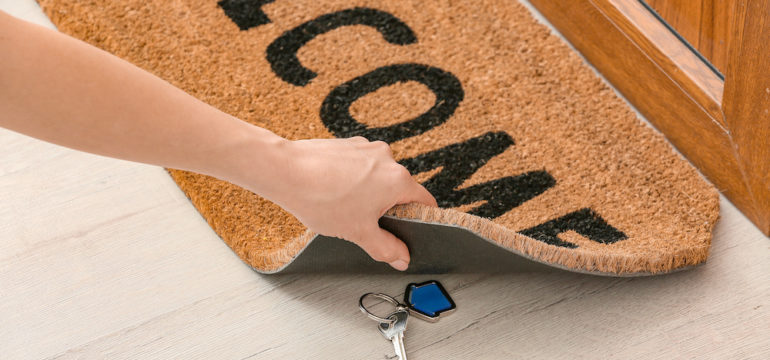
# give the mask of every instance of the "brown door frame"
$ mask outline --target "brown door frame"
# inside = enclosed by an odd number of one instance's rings
[[[766,235],[770,235],[770,0],[736,0],[732,18],[727,67],[724,80],[687,45],[638,0],[529,0],[590,63],[594,66],[724,194]]]

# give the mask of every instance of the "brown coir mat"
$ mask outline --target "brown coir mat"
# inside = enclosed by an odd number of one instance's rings
[[[583,61],[515,0],[385,0],[38,0],[59,29],[128,60],[226,112],[290,139],[362,136],[389,142],[397,159],[438,199],[440,210],[411,204],[392,209],[382,223],[407,240],[413,255],[413,271],[450,271],[465,258],[495,266],[508,260],[491,255],[495,250],[574,271],[622,275],[665,273],[705,262],[718,212],[718,193],[656,132],[641,121]],[[311,251],[309,244],[333,240],[316,237],[286,211],[252,193],[222,181],[189,172],[170,170],[171,175],[212,227],[241,259],[260,272],[281,272],[298,259],[318,265],[307,269],[333,268],[332,264],[358,264],[365,256],[362,251],[346,253],[328,242]],[[479,248],[492,244],[492,253]]]

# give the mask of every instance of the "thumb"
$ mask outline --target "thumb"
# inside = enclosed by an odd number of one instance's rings
[[[410,261],[409,250],[405,244],[391,233],[375,225],[372,229],[364,234],[363,238],[355,243],[360,247],[374,260],[387,263],[396,269],[402,271],[406,270]]]
[[[423,186],[416,182],[412,180],[412,181],[406,190],[402,195],[401,199],[397,204],[404,204],[412,202],[416,202],[433,207],[437,207],[437,202],[433,195]]]

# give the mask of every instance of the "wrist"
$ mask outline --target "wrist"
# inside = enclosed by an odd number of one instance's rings
[[[256,193],[269,199],[275,194],[276,182],[280,182],[286,172],[286,164],[288,160],[287,150],[292,142],[270,131],[244,122],[226,142],[223,147],[220,154],[212,157],[211,169],[208,173],[213,176],[240,186]]]

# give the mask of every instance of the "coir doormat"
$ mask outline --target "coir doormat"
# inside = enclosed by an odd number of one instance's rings
[[[473,247],[453,243],[453,237],[469,236],[530,260],[576,271],[624,275],[660,273],[697,265],[707,259],[712,229],[718,217],[718,193],[653,130],[642,122],[584,62],[515,0],[414,0],[377,1],[355,0],[38,0],[60,31],[73,35],[128,60],[226,112],[291,139],[363,136],[389,142],[396,158],[435,196],[441,208],[407,205],[392,209],[384,220],[414,248],[423,236],[431,238],[426,251],[460,260],[477,255]],[[249,265],[261,272],[279,272],[301,257],[321,265],[360,261],[333,255],[335,250],[310,254],[309,244],[321,241],[286,211],[252,193],[222,181],[189,172],[170,170],[171,175],[222,239]],[[432,267],[413,252],[413,268],[451,271],[452,266]]]

